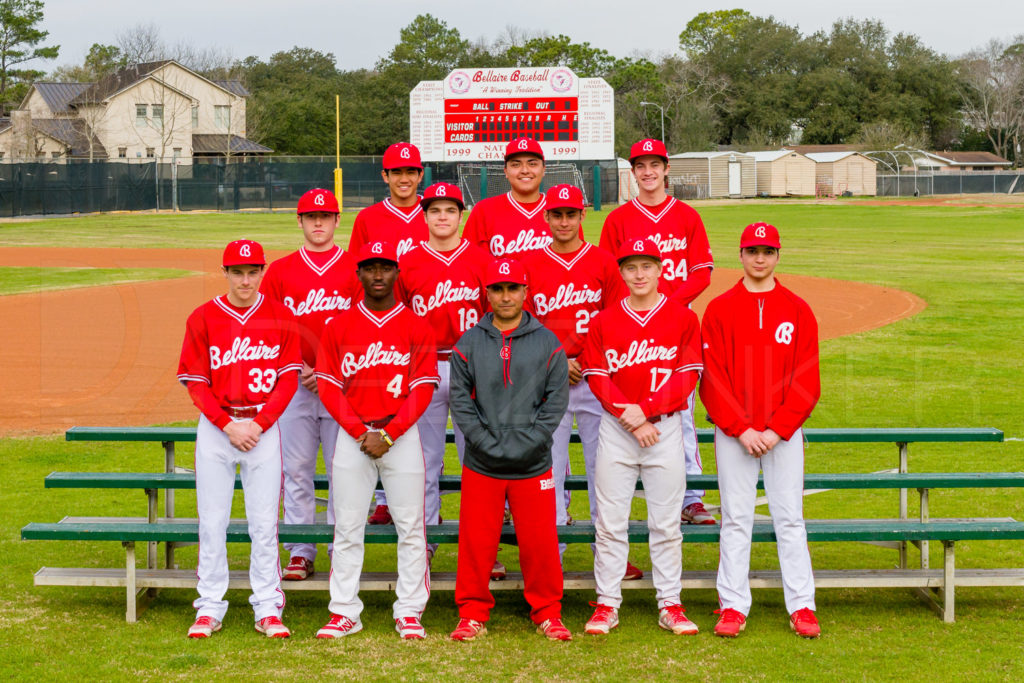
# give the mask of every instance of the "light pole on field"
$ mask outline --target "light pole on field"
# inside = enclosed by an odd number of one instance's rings
[[[660,113],[661,123],[661,140],[663,144],[665,141],[664,118],[664,111],[662,106],[656,103],[643,101],[639,104],[643,107],[649,106],[653,106],[657,107]]]

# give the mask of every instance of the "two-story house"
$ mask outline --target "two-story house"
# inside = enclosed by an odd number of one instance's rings
[[[162,161],[199,157],[265,154],[273,150],[246,139],[246,90],[239,81],[210,81],[171,59],[126,67],[94,83],[34,83],[18,110],[14,110],[9,120],[0,120],[0,159],[16,161],[74,157],[93,160],[155,159]]]

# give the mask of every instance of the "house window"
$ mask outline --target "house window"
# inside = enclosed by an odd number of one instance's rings
[[[135,123],[136,127],[146,127],[147,123],[147,105],[143,104],[136,104],[136,118]]]
[[[182,148],[178,147],[174,148],[173,149],[173,159],[176,160],[181,156]]]
[[[149,147],[150,148],[146,148],[146,157],[149,158],[154,158],[155,156],[155,148]]]
[[[156,129],[163,129],[163,105],[159,104],[152,104],[152,114],[153,124]]]
[[[219,129],[228,130],[230,125],[230,105],[215,105],[214,110],[215,115],[214,120],[215,126]]]
[[[2,151],[0,151],[0,160],[2,160],[4,156],[4,152]]]
[[[51,152],[51,158],[56,159],[60,158],[61,156],[61,152],[53,151],[55,152]]]
[[[199,114],[199,109],[198,105],[192,105],[191,110],[191,123],[193,128],[198,128]]]
[[[127,147],[119,147],[118,150],[118,158],[127,158]]]

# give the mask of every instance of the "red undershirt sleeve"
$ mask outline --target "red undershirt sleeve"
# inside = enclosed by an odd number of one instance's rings
[[[230,418],[217,401],[209,385],[204,382],[192,381],[187,383],[187,390],[194,404],[208,420],[222,430],[230,422]]]

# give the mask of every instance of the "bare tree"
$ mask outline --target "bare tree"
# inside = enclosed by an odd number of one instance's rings
[[[159,29],[155,23],[145,24],[141,23],[117,33],[116,37],[117,45],[126,63],[131,64],[146,63],[168,58],[168,49],[160,35]]]
[[[856,144],[862,145],[865,150],[892,150],[902,146],[907,148],[924,149],[928,146],[928,138],[921,130],[915,131],[905,126],[885,120],[879,120],[863,125],[853,141]]]
[[[1024,40],[1024,36],[1019,36],[1013,43],[1007,44],[994,38],[985,47],[970,52],[960,60],[959,69],[960,82],[958,86],[966,119],[970,125],[985,132],[996,153],[1005,158],[1009,158],[1011,143],[1018,141],[1024,128],[1024,50],[1016,49]]]

